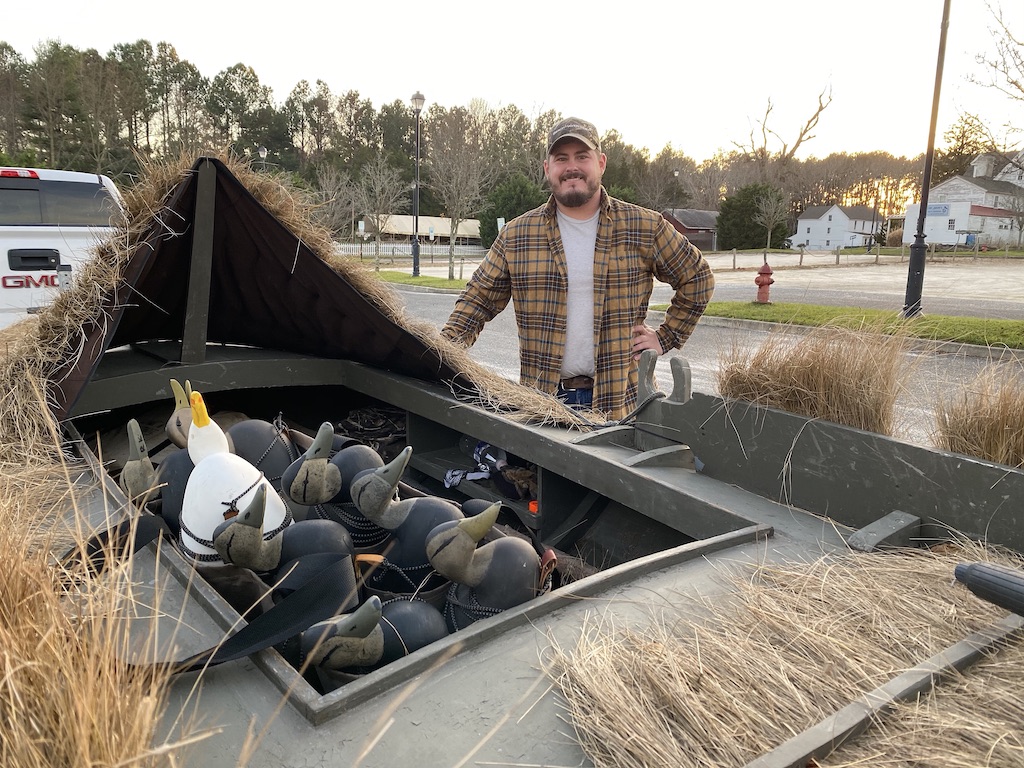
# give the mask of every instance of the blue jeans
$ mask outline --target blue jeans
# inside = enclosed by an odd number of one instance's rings
[[[588,409],[592,408],[593,398],[593,389],[577,389],[567,390],[559,386],[556,396],[566,404],[577,409]]]

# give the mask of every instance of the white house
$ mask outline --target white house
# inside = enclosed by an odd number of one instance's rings
[[[797,230],[791,237],[791,246],[795,248],[803,247],[809,250],[833,250],[838,247],[866,246],[871,244],[875,233],[884,221],[877,211],[868,206],[841,206],[833,204],[821,206],[809,206],[800,215],[797,221]]]
[[[977,244],[992,247],[1017,244],[1024,213],[1024,171],[1018,163],[1000,163],[995,156],[986,154],[977,156],[972,162],[970,175],[956,176],[931,187],[923,228],[926,243],[944,246],[964,245],[970,247]],[[903,237],[903,244],[913,243],[917,231],[920,208],[919,204],[907,205]],[[996,166],[1002,164],[998,173],[993,173]],[[1018,156],[1018,161],[1024,158],[1023,153]]]

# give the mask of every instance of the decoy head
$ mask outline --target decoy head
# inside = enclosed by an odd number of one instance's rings
[[[191,422],[191,408],[190,401],[191,389],[190,382],[186,380],[184,389],[177,380],[172,378],[170,384],[175,401],[174,410],[168,420],[165,429],[168,438],[177,448],[185,448],[187,444],[188,433]]]
[[[384,651],[384,636],[380,626],[382,607],[380,597],[373,595],[354,611],[313,625],[302,634],[301,645],[304,655],[311,664],[337,670],[353,667],[370,666],[380,661]]]
[[[397,457],[387,464],[371,471],[365,471],[354,479],[351,484],[351,494],[353,502],[361,514],[384,528],[393,529],[402,522],[389,519],[387,512],[395,497],[398,485],[411,457],[412,447],[407,445]]]
[[[472,517],[444,522],[432,529],[426,539],[426,553],[432,567],[444,577],[456,583],[474,586],[480,583],[486,572],[486,552],[483,557],[478,555],[477,545],[487,534],[496,522],[501,506],[500,502],[496,502],[480,513]]]
[[[229,507],[224,513],[225,520],[214,529],[212,538],[214,547],[224,562],[260,572],[270,571],[277,567],[280,561],[282,541],[281,536],[273,537],[269,542],[263,539],[263,528],[266,511],[266,486],[260,483],[249,503],[242,511]]]
[[[150,494],[156,495],[157,473],[152,461],[149,456],[147,446],[138,421],[133,418],[127,424],[129,456],[120,474],[119,483],[122,489],[131,499],[143,498],[143,504]]]
[[[210,418],[205,402],[201,394],[195,390],[190,393],[191,423],[188,432],[187,450],[194,464],[198,465],[201,460],[214,453],[221,453],[230,451],[230,445],[226,435],[219,425]]]
[[[332,449],[335,434],[333,425],[329,422],[323,422],[320,427],[312,443],[302,456],[285,469],[282,475],[282,488],[289,497],[298,504],[308,506],[328,502],[340,492],[342,485],[341,473],[337,466],[330,461],[330,453]]]

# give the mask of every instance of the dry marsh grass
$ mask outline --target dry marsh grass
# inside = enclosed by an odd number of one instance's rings
[[[975,378],[955,393],[940,397],[935,409],[935,427],[934,440],[939,448],[1018,468],[1024,466],[1024,373],[1018,363],[998,362],[986,366]]]
[[[801,335],[783,330],[772,332],[760,347],[752,351],[735,347],[721,358],[717,372],[717,384],[723,398],[748,401],[760,406],[771,407],[815,419],[821,419],[884,435],[894,435],[896,428],[896,402],[911,371],[905,360],[909,344],[905,337],[874,332],[870,329],[853,330],[839,327],[822,327]]]
[[[154,744],[155,730],[165,705],[166,671],[142,671],[125,663],[128,641],[124,624],[110,618],[137,611],[129,568],[124,567],[124,555],[108,552],[112,567],[103,579],[90,579],[79,564],[68,569],[55,566],[53,552],[60,550],[65,532],[44,520],[48,509],[73,503],[67,474],[51,466],[32,464],[18,469],[5,465],[0,472],[0,558],[7,564],[0,584],[0,656],[4,669],[0,682],[0,765],[31,768],[174,765],[174,756],[185,744]]]
[[[552,648],[548,669],[564,697],[577,737],[596,767],[627,768],[658,765],[742,766],[838,711],[858,697],[1006,614],[951,581],[956,562],[985,559],[1020,568],[1021,558],[967,544],[964,549],[850,555],[803,564],[767,565],[727,575],[734,596],[667,617],[659,617],[645,627],[616,626],[610,619],[589,618],[574,648]],[[1024,651],[1015,644],[941,685],[933,695],[902,705],[870,730],[817,764],[833,766],[894,765],[913,766],[1020,765],[1024,759],[1024,710],[1019,693],[1024,680]]]

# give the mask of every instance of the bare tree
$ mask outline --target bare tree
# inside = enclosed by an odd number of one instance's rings
[[[771,247],[771,239],[774,229],[780,224],[786,222],[790,214],[790,200],[778,190],[774,190],[759,197],[756,202],[756,208],[751,220],[767,229],[767,237],[764,255],[765,264],[767,262],[767,252]]]
[[[379,156],[363,167],[354,189],[356,207],[362,210],[374,229],[375,243],[375,268],[379,271],[381,235],[388,225],[392,215],[405,212],[410,204],[408,183],[403,180],[399,171],[388,164],[384,156]]]
[[[832,101],[831,87],[822,90],[818,97],[817,108],[801,127],[792,143],[787,141],[775,130],[769,127],[769,120],[774,107],[769,98],[764,116],[759,122],[760,136],[755,136],[755,129],[751,129],[748,145],[736,144],[741,153],[757,167],[760,177],[756,181],[760,183],[767,183],[777,186],[785,181],[796,153],[803,143],[816,137],[813,134],[822,114]],[[776,151],[768,146],[774,139],[782,146]]]
[[[357,208],[359,204],[359,189],[352,182],[347,173],[329,164],[325,164],[318,167],[316,197],[317,204],[316,211],[318,219],[331,231],[335,238],[355,237]]]
[[[715,156],[702,162],[686,180],[690,196],[694,206],[700,210],[717,211],[726,193],[727,185],[727,162],[721,153],[717,153]]]
[[[479,113],[459,106],[448,110],[436,107],[431,109],[425,126],[428,144],[426,162],[429,172],[429,186],[445,210],[450,222],[449,263],[449,279],[454,279],[455,243],[459,225],[478,211],[483,201],[493,167],[487,160],[485,150],[486,130]]]
[[[997,26],[992,32],[995,43],[995,52],[991,55],[980,54],[975,58],[980,64],[984,65],[990,77],[987,83],[976,78],[970,78],[974,81],[995,88],[1013,100],[1024,101],[1024,42],[1012,33],[1004,17],[1001,6],[993,7],[991,3],[985,3]]]

